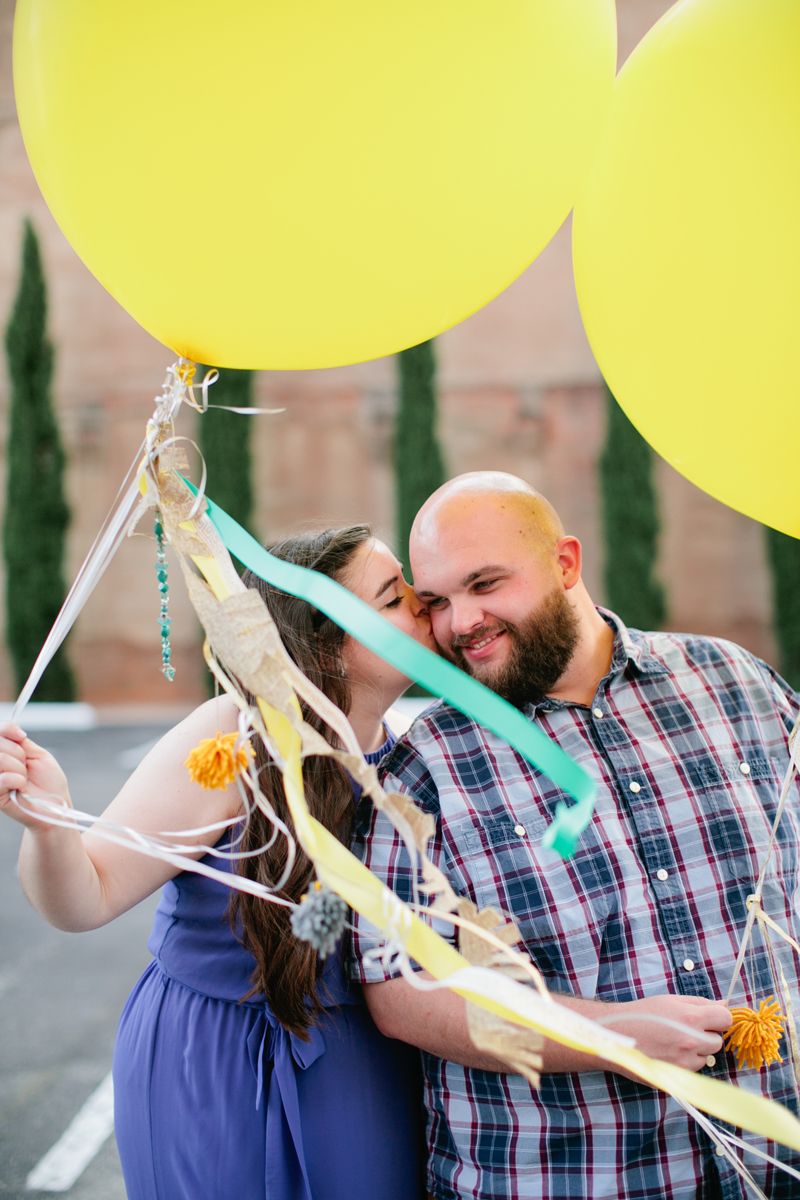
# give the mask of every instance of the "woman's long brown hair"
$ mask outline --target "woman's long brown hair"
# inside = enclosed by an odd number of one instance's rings
[[[305,1040],[321,1008],[317,994],[317,956],[313,949],[292,934],[288,909],[240,892],[233,892],[230,908],[232,927],[256,960],[252,993],[262,992],[281,1025]],[[304,674],[346,714],[350,709],[350,695],[340,656],[345,639],[344,631],[308,603],[274,589],[248,570],[242,580],[262,595],[277,626],[285,648]],[[318,571],[342,583],[355,553],[372,535],[368,525],[358,525],[289,537],[267,548],[274,556]],[[313,756],[305,759],[303,771],[306,798],[312,815],[345,844],[349,840],[354,810],[352,783],[344,768],[328,757]],[[280,877],[286,863],[286,840],[280,835],[264,854],[239,860],[239,873],[269,886]],[[255,747],[261,788],[279,817],[292,828],[280,773],[258,738]],[[314,867],[298,844],[293,869],[279,896],[297,903],[308,889]],[[271,824],[257,808],[249,819],[240,848],[249,851],[267,843],[273,831]],[[301,701],[304,719],[333,744],[338,744],[330,729]]]

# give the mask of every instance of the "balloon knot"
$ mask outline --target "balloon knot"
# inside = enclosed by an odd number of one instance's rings
[[[191,386],[196,372],[196,366],[188,360],[184,360],[177,368],[177,374],[182,383]]]
[[[783,1061],[778,1051],[779,1040],[783,1035],[783,1024],[786,1019],[781,1012],[778,1004],[771,995],[767,1001],[762,1001],[758,1013],[746,1007],[731,1008],[733,1022],[727,1033],[726,1050],[734,1049],[737,1059],[737,1068],[741,1070],[745,1062],[748,1068],[760,1069],[764,1065]]]
[[[199,783],[205,789],[225,789],[232,783],[237,772],[246,771],[248,763],[248,756],[243,744],[234,754],[234,749],[238,735],[234,733],[224,735],[219,731],[215,738],[205,739],[190,753],[184,765],[188,768],[192,782]]]

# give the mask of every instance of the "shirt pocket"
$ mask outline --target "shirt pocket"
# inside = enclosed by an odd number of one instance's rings
[[[521,835],[511,816],[490,817],[472,814],[449,823],[446,833],[447,850],[454,885],[461,894],[469,895],[480,908],[493,906],[509,912],[509,898],[520,889],[533,869],[527,840],[530,833],[526,827]],[[541,833],[546,828],[542,820]]]
[[[471,815],[450,824],[447,835],[452,879],[457,891],[470,896],[480,909],[495,907],[515,921],[527,950],[551,987],[591,996],[595,994],[599,955],[611,907],[609,894],[604,890],[589,898],[585,893],[578,895],[580,873],[570,868],[550,852],[540,850],[540,839],[548,823],[543,817],[527,812],[523,835],[513,818]],[[591,854],[582,865],[592,871]]]
[[[745,751],[730,751],[683,762],[701,816],[707,840],[712,847],[722,878],[755,882],[761,863],[767,852],[770,830],[778,805],[783,766],[780,761],[761,752]],[[790,832],[794,819],[790,818],[779,833],[777,849]],[[706,852],[697,841],[698,852],[705,862]]]

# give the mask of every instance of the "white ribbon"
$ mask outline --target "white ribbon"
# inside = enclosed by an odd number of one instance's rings
[[[79,570],[50,632],[16,701],[11,720],[17,721],[34,692],[45,670],[64,641],[125,537],[140,500],[138,479],[143,469],[153,469],[158,454],[168,445],[180,440],[174,433],[165,440],[164,433],[173,428],[175,417],[183,404],[202,413],[213,407],[244,415],[271,415],[285,411],[281,409],[242,408],[208,404],[208,389],[219,378],[216,370],[207,371],[200,385],[201,400],[196,399],[194,386],[187,382],[193,365],[189,360],[181,358],[168,367],[160,396],[155,397],[153,414],[147,422],[146,435],[95,540]],[[201,454],[202,480],[192,513],[196,514],[202,504],[206,480],[206,468]]]

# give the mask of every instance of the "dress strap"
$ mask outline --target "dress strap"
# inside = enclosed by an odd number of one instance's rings
[[[384,731],[386,734],[386,739],[382,745],[375,751],[363,754],[368,764],[377,765],[381,760],[393,747],[397,740],[396,735],[384,724]]]
[[[313,1026],[309,1031],[311,1041],[306,1042],[285,1030],[268,1007],[264,1006],[260,1020],[255,1024],[247,1040],[248,1055],[257,1081],[256,1109],[260,1107],[265,1089],[265,1067],[271,1068],[266,1092],[265,1169],[266,1196],[282,1200],[312,1200],[305,1158],[297,1086],[296,1071],[307,1069],[325,1053],[324,1039],[318,1029]]]

